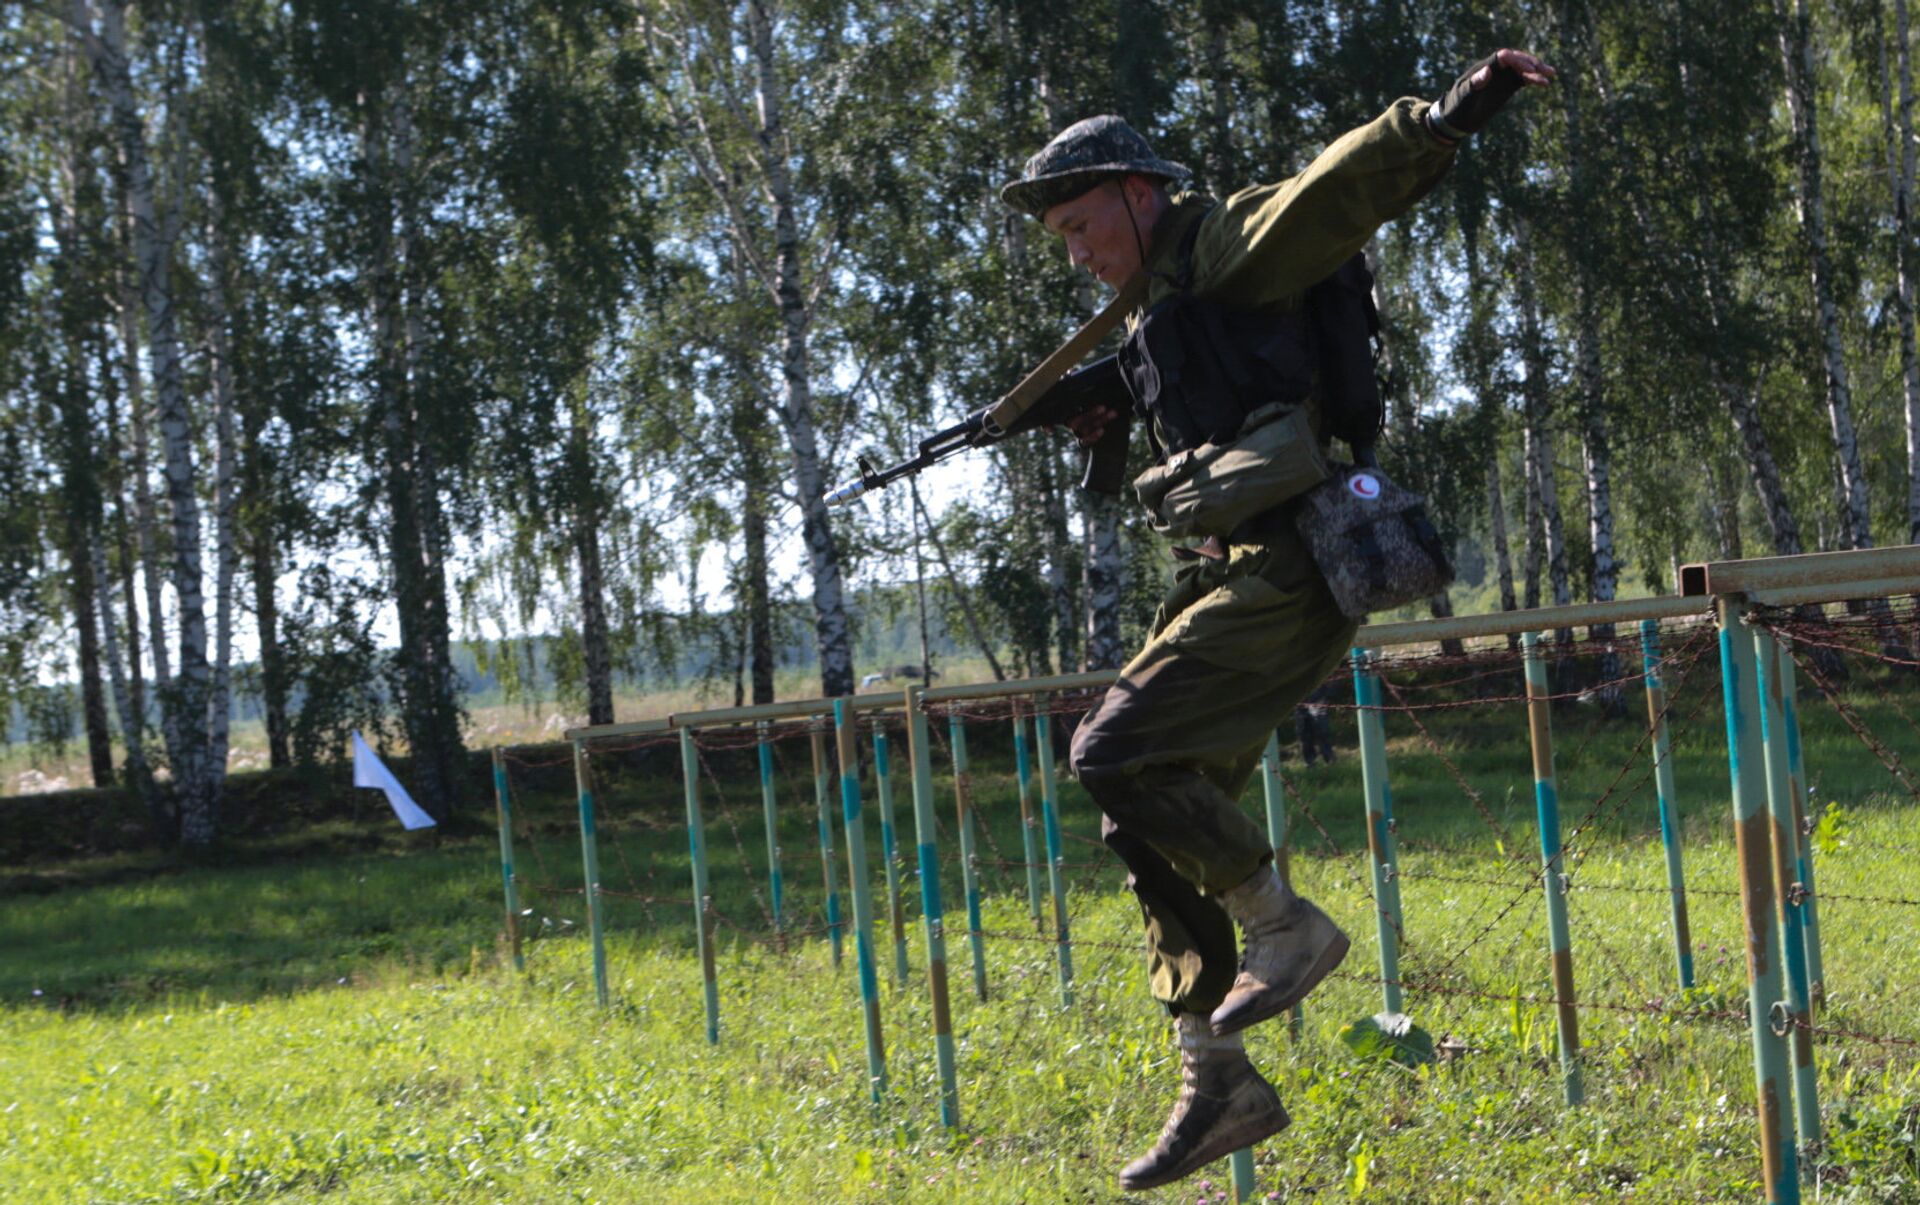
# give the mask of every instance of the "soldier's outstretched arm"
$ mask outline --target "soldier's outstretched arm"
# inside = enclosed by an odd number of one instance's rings
[[[1451,164],[1459,137],[1478,129],[1521,87],[1544,85],[1553,78],[1554,69],[1527,53],[1504,49],[1470,68],[1439,103],[1403,97],[1377,119],[1342,136],[1327,148],[1300,174],[1282,183],[1246,189],[1230,197],[1202,231],[1194,254],[1200,282],[1210,296],[1240,304],[1269,304],[1302,293],[1360,249],[1380,226],[1402,214],[1436,185]]]

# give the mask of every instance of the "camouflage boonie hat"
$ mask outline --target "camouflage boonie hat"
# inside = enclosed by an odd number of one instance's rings
[[[1038,218],[1055,205],[1074,198],[1106,179],[1129,174],[1139,174],[1174,181],[1191,175],[1186,166],[1156,157],[1146,140],[1117,115],[1102,115],[1080,121],[1062,131],[1026,162],[1021,178],[1004,185],[999,196],[1010,207]]]

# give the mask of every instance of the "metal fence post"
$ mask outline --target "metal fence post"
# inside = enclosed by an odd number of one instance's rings
[[[1786,1100],[1792,1089],[1787,1064],[1778,935],[1772,902],[1775,888],[1771,841],[1764,797],[1764,755],[1759,728],[1759,702],[1753,644],[1741,615],[1742,596],[1721,596],[1716,599],[1735,834],[1745,928],[1750,1017],[1764,1185],[1769,1205],[1798,1205],[1797,1153],[1787,1140]]]
[[[777,938],[783,934],[783,881],[778,833],[778,818],[772,745],[768,738],[768,724],[762,722],[757,725],[757,748],[769,869],[769,891],[773,927]]]
[[[1399,938],[1402,928],[1395,858],[1395,845],[1378,680],[1370,668],[1372,655],[1366,648],[1354,648],[1351,653],[1354,672],[1358,727],[1374,897],[1384,1008],[1389,1013],[1403,1012],[1403,996],[1398,967]]]
[[[968,929],[973,965],[973,980],[977,998],[983,1002],[988,998],[987,978],[981,916],[981,888],[974,828],[975,822],[964,722],[958,713],[949,715],[949,741],[952,751],[957,819]]]
[[[1554,765],[1549,690],[1537,632],[1525,632],[1522,639],[1537,814],[1542,860],[1542,873],[1550,930],[1551,977],[1554,986],[1565,1104],[1578,1105],[1584,1097],[1580,1061],[1577,1005],[1566,900],[1567,881],[1560,827],[1556,775]]]
[[[1062,1006],[1071,1005],[1073,998],[1072,982],[1074,974],[1066,892],[1064,858],[1058,815],[1058,805],[1050,717],[1043,706],[1036,699],[1035,716],[1035,750],[1042,792],[1042,810],[1051,895],[1053,903],[1056,941],[1058,977]]]
[[[1031,808],[1030,793],[1031,770],[1025,718],[1016,699],[1012,718],[1017,787],[1020,807],[1022,840],[1028,889],[1030,916],[1037,931],[1040,927],[1042,914],[1039,854],[1041,843],[1036,836],[1037,820]]]
[[[901,887],[901,877],[891,776],[889,744],[885,732],[876,726],[874,737],[876,788],[880,803],[883,853],[889,902],[889,915],[894,947],[894,967],[897,986],[903,986],[909,973],[908,965],[904,902]]]
[[[495,788],[507,935],[516,972],[525,970],[525,963],[519,929],[519,904],[514,864],[511,803],[503,749],[495,745],[492,750],[492,764]]]
[[[944,938],[928,726],[920,701],[921,687],[908,685],[905,694],[919,870],[937,1065],[941,1088],[941,1122],[950,1129],[959,1125],[959,1109]]]
[[[1808,980],[1809,1016],[1815,1015],[1824,1007],[1826,992],[1821,946],[1811,827],[1808,817],[1807,783],[1797,709],[1797,686],[1795,662],[1790,638],[1778,637],[1781,699],[1787,743],[1796,850],[1795,879],[1803,889],[1802,917]]]
[[[1285,786],[1279,771],[1281,749],[1278,732],[1271,733],[1260,763],[1260,769],[1269,841],[1273,851],[1276,869],[1283,882],[1291,889],[1290,846],[1286,808]],[[1290,1034],[1297,1039],[1302,1032],[1304,1003],[1296,1003],[1289,1011]]]
[[[834,701],[834,718],[840,767],[844,828],[848,853],[857,970],[863,1009],[870,1090],[873,1101],[879,1102],[887,1080],[873,939],[874,919],[869,886],[869,873],[861,801],[855,720],[844,697]]]
[[[595,809],[589,763],[583,741],[571,741],[576,778],[582,849],[585,899],[587,907],[596,998],[599,1005],[605,1007],[609,1002],[607,983]]]
[[[842,915],[835,874],[830,797],[830,777],[827,765],[824,730],[820,722],[815,720],[809,730],[815,780],[819,843],[823,875],[824,904],[833,966],[842,966]]]
[[[1775,882],[1780,886],[1775,896],[1785,976],[1786,1004],[1792,1026],[1789,1047],[1794,1084],[1796,1127],[1801,1150],[1810,1154],[1820,1141],[1820,1121],[1808,999],[1808,978],[1803,927],[1803,897],[1793,874],[1798,852],[1788,768],[1787,735],[1782,708],[1779,647],[1766,627],[1752,626],[1766,772],[1767,797]]]
[[[1682,853],[1682,827],[1678,813],[1668,730],[1665,717],[1668,701],[1661,673],[1663,661],[1657,620],[1643,620],[1640,625],[1646,697],[1653,738],[1653,751],[1659,821],[1669,889],[1672,930],[1679,983],[1682,988],[1692,988],[1695,982]]]
[[[680,738],[691,866],[697,951],[701,962],[707,1039],[711,1045],[718,1043],[719,1009],[714,943],[710,922],[712,915],[701,807],[699,797],[699,759],[692,729],[681,728]]]

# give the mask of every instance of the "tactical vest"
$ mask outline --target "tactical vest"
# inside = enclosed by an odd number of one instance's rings
[[[1149,308],[1120,349],[1119,362],[1137,413],[1148,422],[1159,458],[1234,439],[1250,415],[1275,402],[1299,405],[1311,397],[1319,404],[1320,436],[1343,439],[1358,452],[1377,441],[1385,417],[1374,368],[1380,320],[1372,298],[1373,279],[1362,254],[1356,253],[1325,279],[1309,288],[1299,310],[1285,315],[1201,299],[1192,292],[1194,247],[1209,208],[1187,226],[1176,261],[1175,293]]]
[[[1134,481],[1157,529],[1175,539],[1215,536],[1234,540],[1255,539],[1285,516],[1280,507],[1331,476],[1320,442],[1328,436],[1343,438],[1363,460],[1381,429],[1382,409],[1374,368],[1374,338],[1380,330],[1364,256],[1356,255],[1307,292],[1304,304],[1294,313],[1282,314],[1201,299],[1192,292],[1193,254],[1204,213],[1188,226],[1178,253],[1173,294],[1152,306],[1129,334],[1117,358],[1136,411],[1146,420],[1157,464]],[[1309,399],[1318,403],[1319,427],[1315,431]]]

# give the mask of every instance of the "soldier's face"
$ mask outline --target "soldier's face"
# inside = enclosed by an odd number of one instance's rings
[[[1105,181],[1077,197],[1049,208],[1042,216],[1043,224],[1064,240],[1072,265],[1083,267],[1102,282],[1118,288],[1140,268],[1142,252],[1148,246],[1153,214],[1141,212],[1141,206],[1124,188],[1145,183],[1135,176],[1122,181]],[[1150,206],[1151,187],[1142,187],[1136,190],[1146,195]]]

